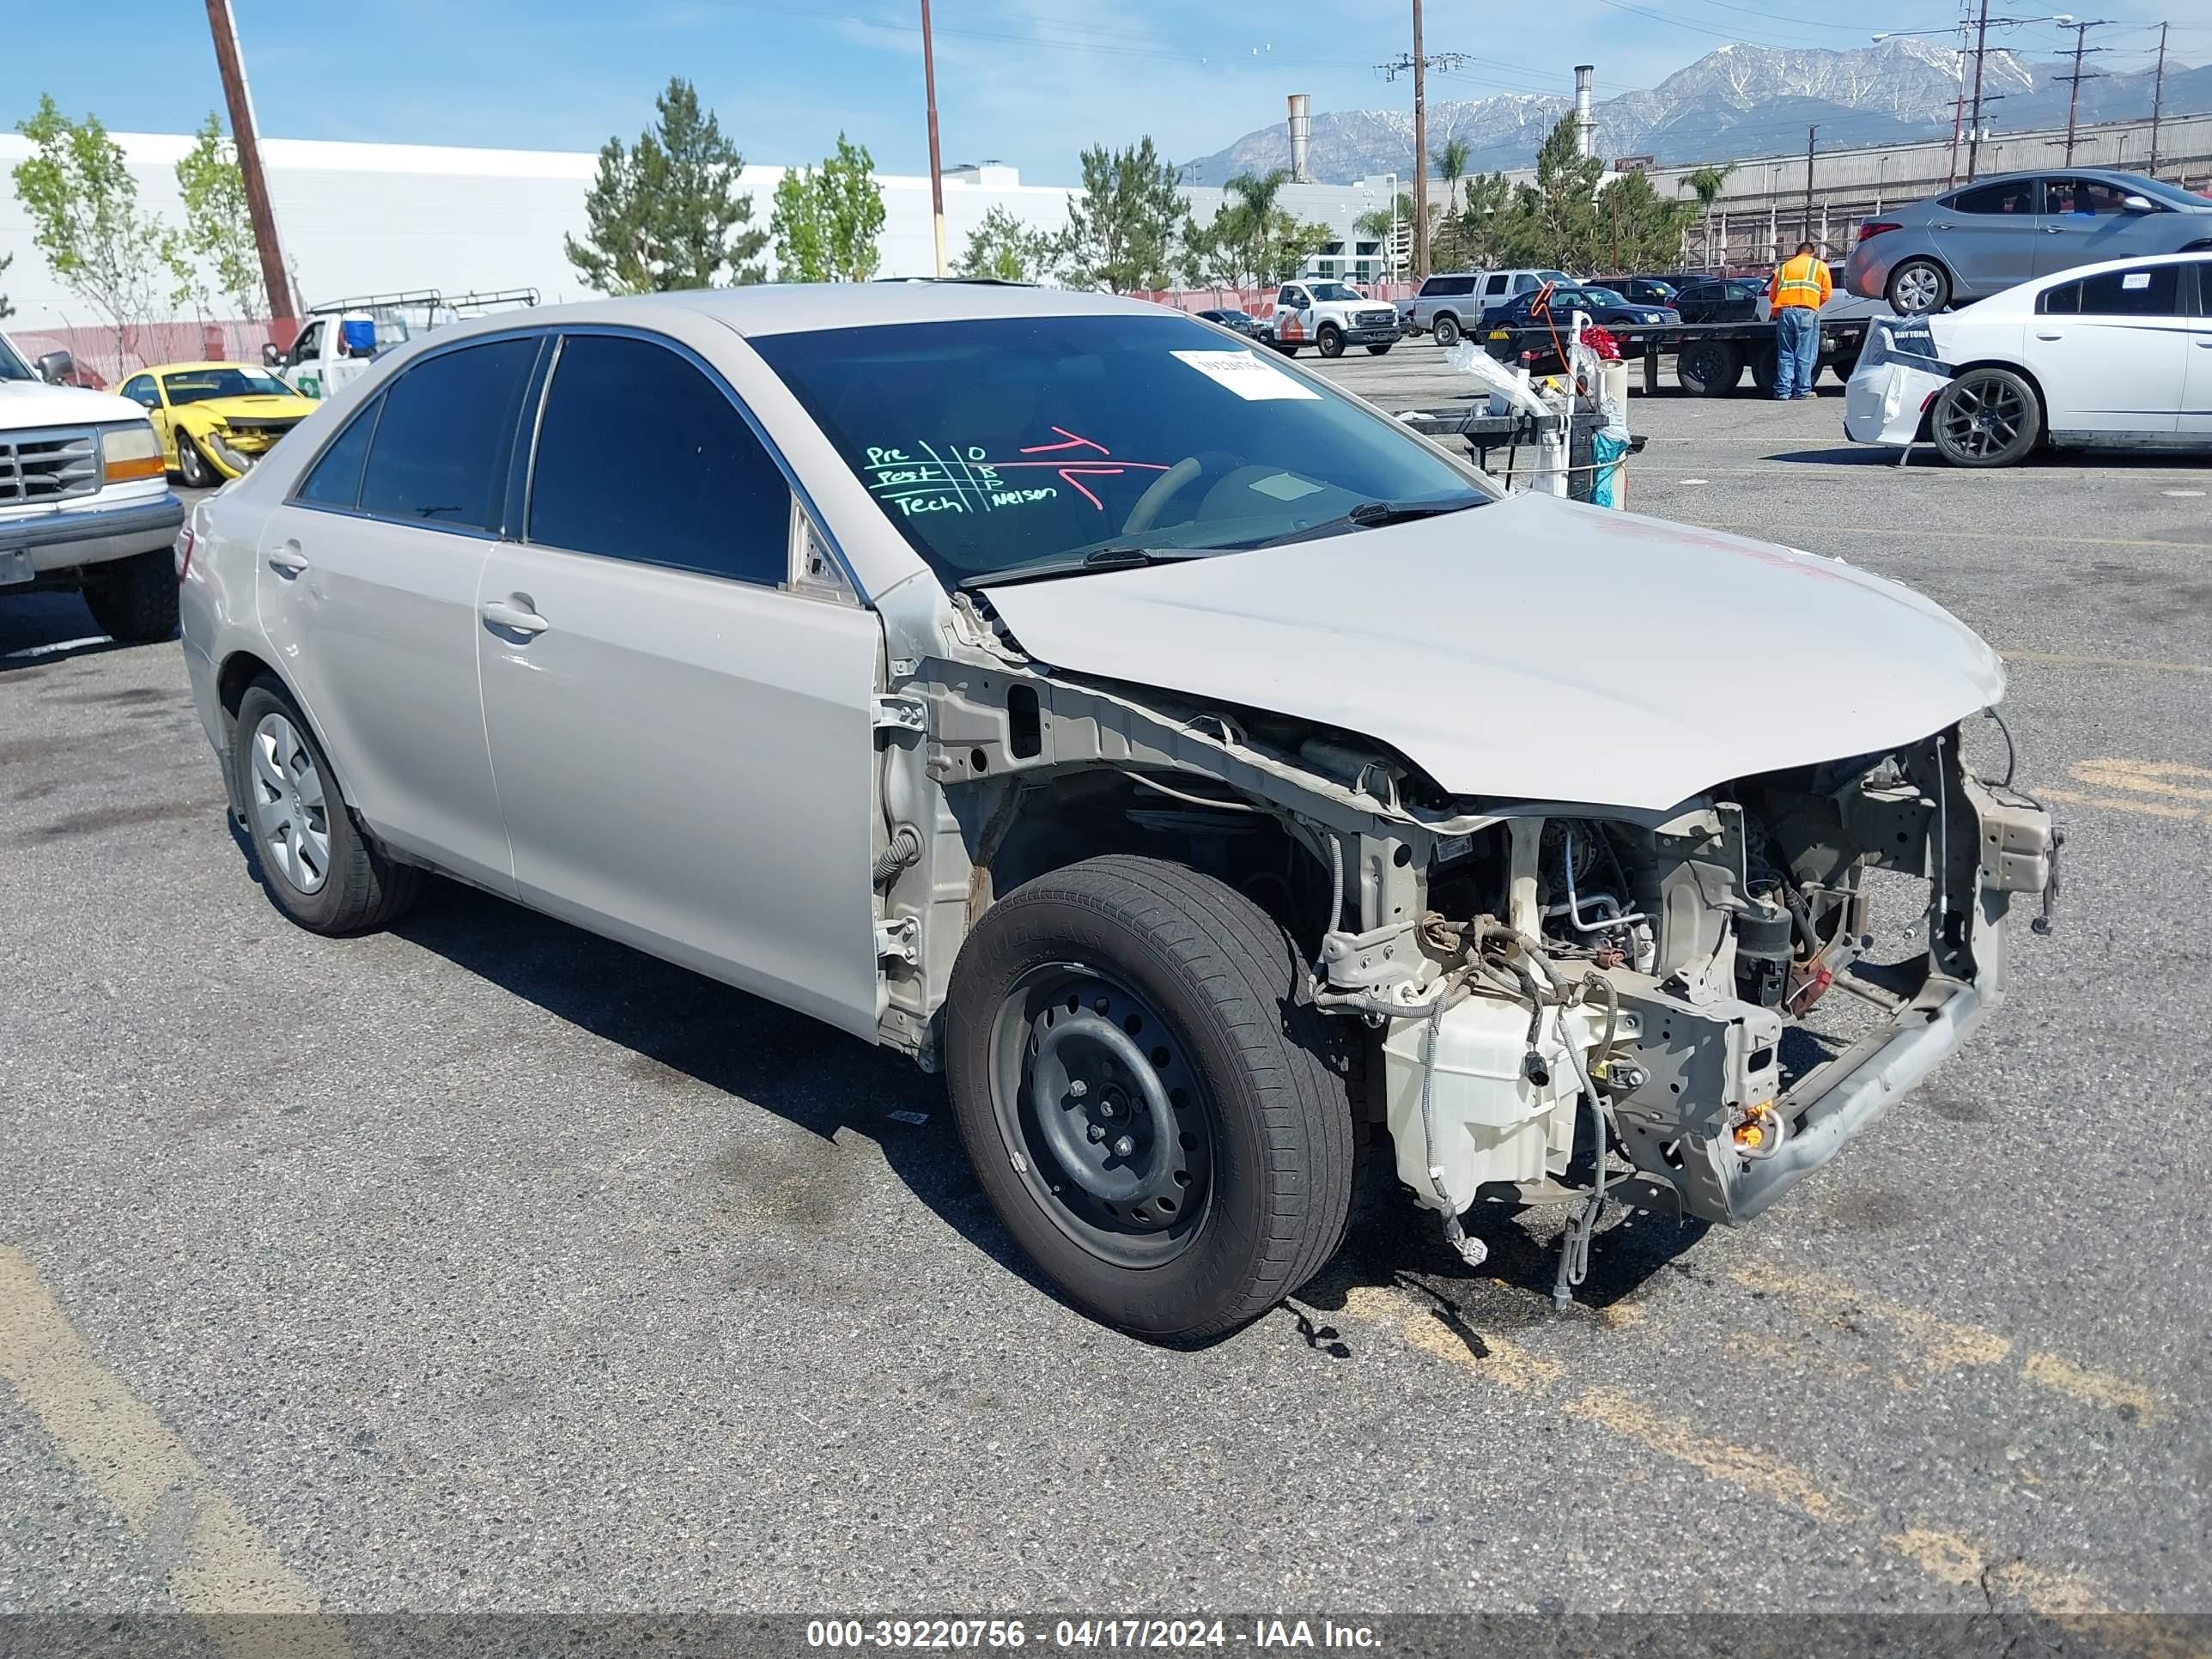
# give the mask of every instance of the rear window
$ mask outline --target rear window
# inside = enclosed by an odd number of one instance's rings
[[[1415,440],[1320,384],[1183,316],[1114,315],[984,319],[756,337],[750,343],[797,398],[893,526],[949,584],[1109,549],[1232,550],[1334,522],[1364,501],[1474,505],[1489,498],[1461,471]]]
[[[438,527],[489,530],[497,521],[519,404],[541,343],[535,337],[521,337],[460,349],[428,359],[405,369],[387,389],[362,477],[360,507],[376,516]]]

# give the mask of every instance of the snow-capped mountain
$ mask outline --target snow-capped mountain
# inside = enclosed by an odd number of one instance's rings
[[[1653,153],[1662,163],[1718,161],[1802,150],[1808,125],[1818,125],[1821,149],[1922,140],[1949,133],[1960,91],[1962,55],[1940,38],[1896,38],[1855,50],[1784,49],[1737,43],[1723,46],[1648,89],[1630,92],[1594,105],[1599,152],[1608,156]],[[1543,139],[1572,105],[1568,97],[1514,94],[1468,101],[1431,100],[1427,125],[1431,155],[1455,137],[1468,143],[1475,173],[1528,167]],[[1326,112],[1314,115],[1309,165],[1316,179],[1338,183],[1394,171],[1410,178],[1413,145],[1410,109]],[[2053,81],[2063,62],[2036,62],[1994,47],[1985,56],[1984,97],[2002,96],[2000,124],[2010,130],[2064,121],[2067,87]],[[1279,122],[1196,161],[1198,182],[1217,185],[1237,173],[1288,166],[1287,134]],[[2151,101],[2148,73],[2110,76],[2083,84],[2082,118],[2100,120],[2148,116]],[[2212,70],[2191,70],[2168,63],[2166,108],[2171,112],[2212,106]]]

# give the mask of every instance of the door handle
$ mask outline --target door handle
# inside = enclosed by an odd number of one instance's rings
[[[1950,222],[1931,222],[1929,229],[1947,231],[1955,227]]]
[[[486,601],[482,607],[482,613],[488,624],[517,634],[533,636],[550,629],[549,622],[535,611],[533,601],[526,594],[515,593],[505,600],[495,599]]]
[[[2066,228],[2062,226],[2051,225],[2044,228],[2045,234],[2063,234]]]
[[[288,540],[275,552],[269,556],[267,562],[278,575],[289,580],[295,579],[309,568],[309,562],[302,554],[296,540]]]
[[[2049,332],[2039,331],[2035,335],[2039,341],[2051,342],[2059,341],[2064,337],[2063,333],[2055,331]]]

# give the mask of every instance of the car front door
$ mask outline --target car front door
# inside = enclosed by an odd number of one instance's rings
[[[1285,344],[1296,344],[1309,342],[1311,337],[1310,313],[1311,301],[1303,288],[1295,284],[1285,284],[1279,292],[1276,316],[1276,332],[1278,340]]]
[[[350,802],[390,844],[503,893],[513,891],[511,860],[485,744],[477,682],[478,582],[501,514],[518,414],[544,338],[530,333],[447,349],[410,364],[366,404],[324,450],[264,528],[257,579],[260,619],[291,688],[319,734]]]
[[[476,630],[486,727],[520,896],[528,902],[866,1036],[876,1030],[878,984],[871,879],[874,750],[872,714],[882,637],[872,611],[792,584],[792,541],[805,525],[787,477],[732,389],[695,354],[661,337],[578,330],[563,337],[542,398],[527,477],[516,480],[521,533],[490,550]]]
[[[2130,212],[2123,205],[2128,193],[2104,179],[2081,175],[2057,175],[2045,179],[2038,274],[2054,275],[2081,265],[2170,251],[2157,244],[2157,213]]]
[[[305,326],[284,356],[282,375],[301,396],[319,399],[329,390],[322,383],[319,354],[325,327],[325,319],[314,319]]]
[[[1957,296],[1962,299],[1985,297],[2032,278],[2037,273],[2044,236],[2036,179],[2022,177],[1967,189],[1935,206],[1929,225],[1932,242],[1953,273]]]
[[[2044,390],[2048,427],[2055,434],[2097,434],[2155,439],[2177,433],[2195,334],[2184,264],[2175,263],[2116,270],[2050,287],[2040,295],[2029,331],[2027,361]]]
[[[2185,319],[2190,332],[2191,347],[2187,354],[2183,400],[2177,429],[2183,437],[2212,442],[2212,258],[2191,261],[2188,272],[2194,279],[2196,290],[2193,314]]]

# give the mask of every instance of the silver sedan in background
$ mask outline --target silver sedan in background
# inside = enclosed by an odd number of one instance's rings
[[[1886,298],[1900,314],[1918,314],[1973,301],[2028,281],[2081,265],[2212,247],[2212,199],[2148,177],[2122,172],[2072,169],[2001,175],[1978,181],[1863,222],[1846,267],[1849,289],[1862,298]]]

